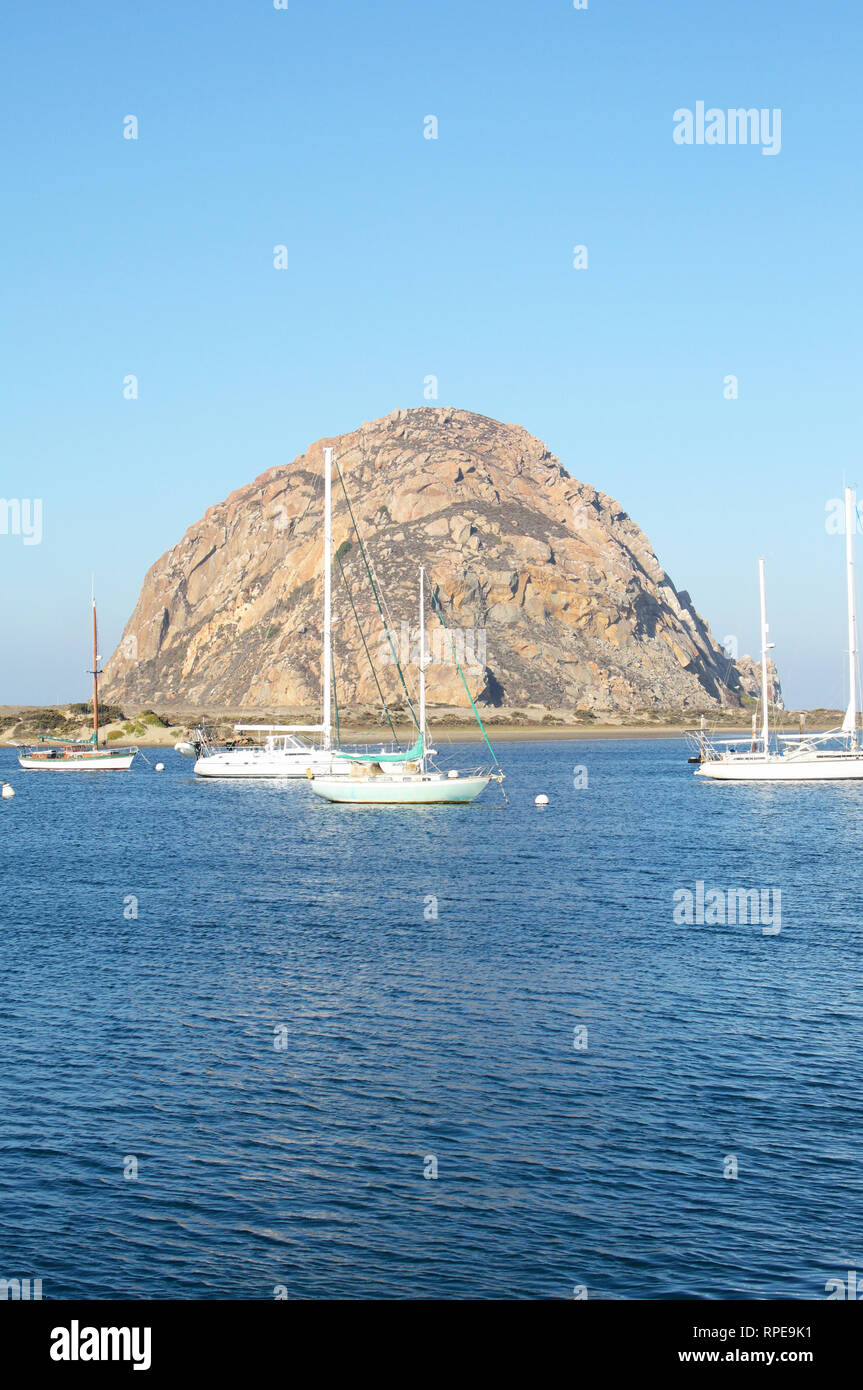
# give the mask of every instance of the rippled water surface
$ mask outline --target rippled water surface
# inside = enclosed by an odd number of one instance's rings
[[[583,1284],[592,1298],[824,1297],[826,1280],[863,1267],[861,929],[862,786],[731,787],[695,783],[680,741],[502,744],[510,808],[493,785],[473,807],[341,808],[317,801],[306,785],[196,783],[188,763],[169,751],[161,775],[139,761],[130,774],[26,774],[3,749],[0,770],[18,794],[0,805],[0,1277],[42,1277],[45,1297],[271,1298],[279,1284],[293,1297],[569,1297]],[[759,926],[675,924],[672,894],[701,880],[709,887],[769,887],[781,890],[781,932],[766,935]],[[573,765],[587,768],[588,787],[574,787]]]

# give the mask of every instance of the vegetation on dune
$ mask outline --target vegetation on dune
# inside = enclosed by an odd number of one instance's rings
[[[124,718],[124,711],[118,705],[104,704],[100,701],[98,707],[99,720],[103,723],[113,723]],[[93,705],[92,701],[73,703],[66,707],[69,715],[92,716]]]
[[[168,720],[151,710],[144,710],[136,718],[136,722],[160,727],[169,727],[170,725]]]

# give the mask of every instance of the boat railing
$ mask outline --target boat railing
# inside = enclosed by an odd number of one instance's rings
[[[689,760],[702,762],[718,760],[730,754],[740,758],[747,757],[763,757],[765,750],[760,736],[753,739],[751,733],[723,738],[717,738],[714,733],[709,735],[704,729],[684,730],[684,735],[690,745],[695,751],[697,757]]]
[[[213,750],[212,741],[209,732],[205,726],[198,726],[194,728],[192,741],[198,750],[198,756],[212,756]]]
[[[748,734],[736,737],[718,738],[699,729],[685,731],[685,737],[697,756],[690,761],[706,762],[731,757],[738,761],[763,760],[765,755],[794,760],[809,754],[827,756],[833,751],[837,755],[855,752],[852,733],[840,727],[824,731],[792,734],[775,733],[776,744],[773,751],[766,749],[759,735],[754,738]],[[834,750],[824,746],[834,742],[841,745]],[[857,747],[856,752],[863,759],[863,747]]]
[[[693,750],[695,756],[689,760],[701,762],[718,759],[721,755],[714,743],[703,729],[684,730],[684,735],[688,743]]]
[[[835,740],[850,741],[850,736],[847,730],[838,727],[831,730],[793,734],[777,734],[778,741],[784,744],[814,747],[817,744]]]

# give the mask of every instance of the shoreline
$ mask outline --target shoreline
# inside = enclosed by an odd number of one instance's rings
[[[698,732],[690,725],[641,726],[624,724],[592,727],[486,726],[486,732],[491,743],[524,742],[567,742],[617,740],[681,740],[690,732]],[[451,743],[482,743],[482,735],[478,727],[457,726],[431,723],[429,727],[430,740]],[[137,738],[133,735],[116,742],[120,745],[156,750],[173,749],[175,743],[184,737],[184,727],[176,726],[161,731],[162,737]],[[342,726],[340,741],[344,744],[389,744],[392,740],[389,731],[361,726],[354,728]],[[713,734],[721,733],[723,737],[744,739],[752,736],[750,727],[723,726]],[[18,740],[0,739],[0,747],[15,749],[27,746],[33,741],[23,738]],[[398,742],[411,741],[415,735],[413,727],[396,727]],[[100,746],[111,747],[110,743],[100,738]],[[810,733],[823,732],[812,725]],[[63,738],[59,737],[52,742],[63,743]]]
[[[542,742],[597,740],[608,738],[632,739],[641,737],[660,738],[682,737],[685,729],[672,726],[645,727],[634,725],[619,725],[583,727],[527,726],[512,725],[495,727],[486,725],[486,732],[491,742],[537,741]],[[472,728],[460,725],[437,724],[432,721],[429,725],[430,738],[446,739],[450,742],[482,742],[482,735],[478,727]],[[383,735],[366,727],[359,727],[355,729],[343,728],[344,741],[367,742],[372,743],[382,741]],[[400,740],[415,736],[413,728],[396,728]]]
[[[568,742],[647,739],[677,740],[698,731],[699,713],[655,722],[622,719],[607,723],[579,722],[549,711],[538,717],[508,719],[506,712],[490,712],[483,721],[490,742]],[[221,744],[234,738],[233,724],[247,721],[233,712],[207,713],[185,709],[146,719],[135,715],[121,722],[116,713],[100,727],[100,745],[132,746],[154,750],[172,748],[176,742],[189,737],[196,722],[207,722],[215,742]],[[41,724],[48,742],[57,743],[90,736],[86,720],[75,719],[74,732],[62,706],[36,707],[0,706],[0,746],[17,749],[35,742]],[[459,709],[447,708],[436,718],[432,709],[428,727],[431,739],[449,743],[482,742],[482,735],[476,724]],[[338,740],[343,744],[388,744],[393,740],[389,729],[360,716],[342,720]],[[708,736],[742,739],[751,737],[751,723],[723,717],[708,716]],[[816,733],[836,727],[843,714],[823,709],[807,711],[807,732]],[[261,724],[315,724],[315,715],[291,710],[288,714],[259,714]],[[394,720],[398,742],[413,741],[415,727],[402,719]],[[784,711],[783,725],[793,727],[800,712]],[[162,723],[173,715],[177,722]],[[56,722],[67,725],[57,730]]]

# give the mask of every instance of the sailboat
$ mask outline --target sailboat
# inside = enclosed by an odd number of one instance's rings
[[[93,732],[89,739],[48,745],[53,735],[40,736],[40,746],[28,749],[18,756],[19,765],[25,770],[80,771],[129,770],[138,750],[134,748],[111,748],[99,746],[99,714],[98,687],[100,671],[99,663],[96,598],[92,595],[93,670],[89,673],[93,678]]]
[[[857,519],[855,494],[851,488],[845,488],[846,575],[849,663],[849,701],[841,726],[818,734],[776,735],[772,744],[769,717],[767,659],[773,644],[769,640],[766,606],[765,566],[763,558],[759,560],[761,639],[761,693],[762,721],[760,735],[754,728],[750,749],[740,750],[739,740],[710,741],[702,730],[697,736],[700,760],[695,776],[714,781],[826,781],[863,778],[863,750],[860,746],[858,727],[858,662],[854,570],[854,536]]]
[[[419,711],[417,739],[409,750],[390,755],[337,752],[335,758],[345,770],[311,777],[312,790],[326,801],[353,804],[411,804],[468,803],[476,799],[494,778],[502,783],[503,772],[479,771],[464,776],[456,770],[444,772],[430,765],[426,721],[426,666],[430,663],[426,652],[424,610],[424,567],[419,568]],[[477,713],[481,730],[488,741]],[[400,759],[403,766],[393,766]]]
[[[323,610],[322,699],[321,723],[314,725],[236,724],[233,730],[242,737],[222,747],[214,746],[205,728],[197,728],[192,739],[178,742],[174,749],[185,756],[195,757],[194,773],[199,776],[213,778],[302,778],[334,770],[337,766],[332,734],[332,481],[333,449],[324,448],[324,587]],[[320,735],[320,743],[310,742],[308,735]],[[396,760],[403,763],[403,755],[396,754]]]

